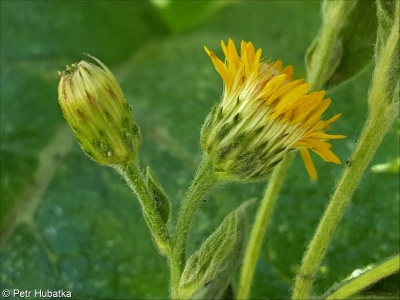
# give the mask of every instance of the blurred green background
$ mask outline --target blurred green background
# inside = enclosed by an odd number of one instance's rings
[[[72,291],[73,298],[114,299],[165,299],[168,295],[168,274],[165,262],[154,248],[137,201],[114,170],[98,166],[83,154],[63,118],[57,100],[58,71],[85,57],[82,53],[89,53],[101,59],[116,75],[128,100],[133,107],[144,141],[140,153],[142,166],[151,166],[173,202],[174,215],[201,158],[198,142],[199,130],[209,110],[222,93],[222,81],[202,48],[204,44],[222,58],[219,42],[232,37],[238,46],[241,39],[253,42],[256,48],[263,47],[263,56],[294,66],[296,78],[304,77],[304,56],[307,48],[317,34],[320,23],[320,1],[58,1],[2,1],[1,6],[1,267],[0,288],[27,290],[43,289]],[[311,181],[298,154],[288,175],[272,219],[257,267],[252,297],[259,299],[287,299],[290,294],[290,289],[304,250],[312,235],[338,177],[345,166],[323,163],[319,157],[313,156],[319,176],[317,182]],[[315,289],[319,294],[355,270],[399,252],[399,174],[374,174],[368,169],[334,237],[316,282]],[[334,141],[334,151],[344,163],[349,158],[367,115],[367,96],[372,70],[370,65],[357,77],[328,93],[333,100],[325,118],[341,112],[343,116],[333,126],[332,133],[348,135],[345,140]],[[232,184],[212,193],[196,215],[191,234],[190,252],[194,250],[215,228],[226,214],[248,199],[261,199],[265,182],[245,185]],[[397,126],[385,138],[372,163],[385,162],[399,155]],[[377,287],[379,293],[396,293],[394,284]],[[256,207],[249,213],[250,221]]]

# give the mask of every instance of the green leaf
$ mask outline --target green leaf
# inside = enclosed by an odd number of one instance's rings
[[[229,1],[218,1],[214,0],[208,1],[191,1],[169,0],[164,1],[155,0],[151,0],[151,2],[172,31],[177,32],[183,31],[188,29],[203,22],[225,5],[229,4]]]
[[[376,300],[383,299],[381,300],[394,299],[400,299],[400,291],[399,287],[400,277],[400,271],[387,277],[383,278],[358,294],[352,296],[348,299],[361,300],[372,299]]]
[[[150,192],[156,204],[162,219],[165,223],[167,223],[169,219],[170,215],[170,209],[171,205],[166,194],[164,190],[156,178],[150,167],[147,167],[146,172],[146,182]]]
[[[173,212],[177,209],[201,158],[198,142],[200,129],[206,115],[223,92],[222,81],[203,49],[204,44],[221,58],[220,39],[234,38],[235,44],[244,39],[263,49],[263,57],[293,65],[295,78],[304,77],[303,59],[305,51],[318,30],[320,3],[313,1],[235,1],[184,33],[171,35],[165,23],[147,1],[0,1],[1,77],[0,125],[1,141],[1,210],[3,229],[14,228],[5,239],[2,230],[0,260],[1,271],[0,286],[32,290],[36,288],[68,288],[76,299],[168,299],[168,271],[165,261],[155,249],[137,201],[121,178],[111,169],[101,167],[89,160],[79,147],[61,114],[57,101],[58,70],[81,59],[83,53],[89,52],[107,64],[120,82],[127,100],[133,107],[136,119],[143,135],[143,144],[139,151],[142,165],[151,166],[170,199]],[[320,158],[313,160],[320,175],[317,183],[310,180],[297,154],[277,204],[257,266],[252,297],[259,299],[287,299],[299,262],[324,208],[337,176],[346,165],[325,164]],[[337,232],[316,283],[316,293],[322,294],[335,282],[353,270],[398,252],[399,238],[399,176],[367,172]],[[333,150],[344,163],[347,159],[367,113],[366,103],[355,99],[366,99],[372,68],[368,68],[349,84],[343,84],[329,94],[333,101],[326,116],[342,112],[342,116],[332,129],[335,133],[349,136],[345,141],[333,141]],[[226,215],[246,199],[259,198],[265,188],[263,183],[242,185],[232,184],[209,195],[194,218],[189,246],[192,253]],[[398,136],[395,128],[385,139],[372,164],[384,162],[398,155]]]
[[[323,46],[324,41],[321,41],[321,37],[327,31],[333,30],[338,32],[331,35],[335,42],[332,42],[333,52],[330,61],[330,73],[327,79],[326,88],[332,88],[355,76],[372,61],[374,54],[374,44],[376,36],[377,25],[376,16],[376,7],[372,1],[352,1],[344,2],[343,9],[338,12],[335,12],[342,3],[333,1],[325,1],[323,9],[324,11],[324,18],[322,26],[318,35],[309,48],[306,57],[306,65],[309,73],[311,68],[318,68],[317,64],[321,63],[315,55],[318,51],[318,48]]]
[[[357,1],[356,5],[349,15],[344,26],[339,35],[339,39],[342,45],[341,60],[328,82],[328,87],[331,88],[355,76],[372,61],[374,52],[373,45],[375,41],[377,25],[376,22],[376,6],[370,1]]]
[[[7,46],[2,48],[2,59],[41,59],[51,58],[56,59],[61,68],[67,63],[71,63],[67,58],[77,60],[81,58],[83,53],[92,53],[104,60],[108,65],[126,60],[134,51],[140,48],[142,44],[152,36],[162,36],[167,33],[164,23],[158,17],[157,13],[148,2],[119,2],[117,5],[109,2],[99,1],[77,1],[73,3],[66,1],[51,2],[47,1],[6,1],[1,4],[2,13],[2,44]]]
[[[228,215],[217,229],[203,242],[198,250],[189,257],[187,261],[181,277],[179,288],[179,293],[182,298],[187,298],[192,296],[201,286],[210,284],[214,278],[218,271],[222,261],[232,252],[237,238],[237,217],[235,212],[233,212]]]
[[[394,274],[399,273],[400,269],[400,256],[396,255],[383,261],[378,264],[373,265],[369,265],[365,268],[354,270],[350,276],[346,279],[340,283],[336,284],[323,296],[320,298],[333,300],[334,299],[346,299],[352,297],[357,294],[367,289],[373,290],[373,285],[381,281],[385,280],[389,281],[391,276]]]
[[[233,251],[226,257],[220,265],[213,279],[207,282],[196,291],[192,298],[195,299],[233,299],[233,292],[231,284],[232,278],[241,262],[243,252],[246,240],[247,228],[247,217],[246,215],[249,208],[254,202],[253,200],[248,200],[235,210],[235,213],[237,217],[237,230],[236,234],[237,236]]]

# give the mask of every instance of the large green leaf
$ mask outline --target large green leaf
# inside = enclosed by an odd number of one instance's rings
[[[204,44],[221,57],[218,41],[231,37],[238,43],[240,39],[250,40],[258,47],[263,47],[263,57],[283,60],[284,64],[294,64],[296,77],[304,76],[303,59],[305,51],[319,29],[319,3],[294,1],[255,1],[237,2],[223,8],[204,22],[178,35],[171,35],[158,14],[149,3],[142,1],[41,1],[1,1],[1,245],[1,266],[0,289],[57,289],[71,290],[74,298],[166,298],[168,294],[168,271],[164,260],[154,248],[136,199],[115,172],[95,164],[81,151],[62,117],[57,101],[58,70],[82,58],[82,53],[88,52],[102,60],[116,75],[140,125],[144,141],[140,153],[143,167],[149,164],[172,201],[172,224],[176,218],[176,210],[201,157],[198,145],[199,130],[207,113],[222,92],[222,82],[202,48]],[[319,181],[311,182],[299,158],[295,160],[276,208],[257,269],[252,298],[287,298],[303,252],[322,212],[337,176],[343,166],[329,165],[315,158]],[[398,175],[379,174],[367,172],[349,210],[337,232],[317,283],[317,292],[322,292],[355,269],[380,260],[399,251],[399,188]],[[344,115],[332,128],[335,133],[346,134],[349,138],[334,143],[333,149],[344,162],[350,154],[366,114],[366,96],[369,84],[371,69],[367,69],[357,80],[342,86],[329,96],[334,100],[326,116],[340,112]],[[202,206],[195,218],[190,245],[191,254],[231,210],[249,198],[260,199],[265,183],[244,185],[234,184],[214,192]],[[394,130],[384,141],[373,163],[378,163],[396,157],[398,151],[397,134]]]

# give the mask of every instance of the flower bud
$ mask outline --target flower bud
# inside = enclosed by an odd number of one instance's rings
[[[141,142],[141,138],[139,129],[135,122],[131,109],[125,99],[119,84],[109,69],[99,60],[90,56],[99,66],[86,61],[82,61],[67,67],[65,71],[59,73],[61,77],[58,88],[59,102],[65,118],[75,134],[77,140],[86,154],[100,165],[114,165],[130,163],[136,160],[137,152]]]

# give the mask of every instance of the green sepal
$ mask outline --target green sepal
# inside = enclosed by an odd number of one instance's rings
[[[209,285],[215,277],[219,270],[221,263],[233,252],[237,239],[237,214],[232,211],[224,220],[221,224],[202,244],[198,250],[189,257],[186,264],[181,277],[179,287],[179,296],[184,299],[190,298],[203,286]]]
[[[234,274],[241,262],[246,240],[246,236],[248,224],[246,214],[249,207],[254,203],[254,199],[245,202],[240,207],[235,210],[237,220],[236,239],[233,250],[222,262],[218,268],[218,270],[215,274],[214,278],[204,284],[192,295],[191,299],[234,299],[233,289],[231,284],[231,275]]]
[[[160,215],[165,225],[169,220],[170,218],[171,205],[169,200],[164,190],[161,185],[157,180],[154,174],[148,166],[146,169],[146,183],[150,193],[157,206]]]

